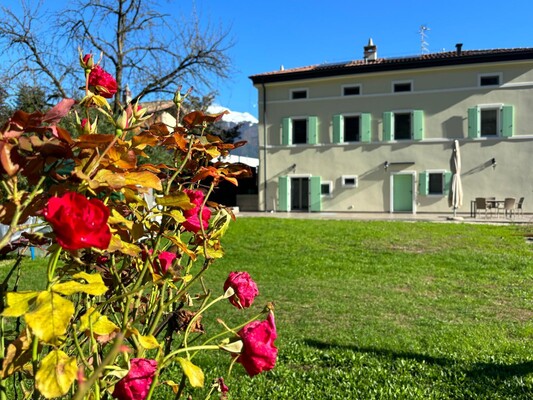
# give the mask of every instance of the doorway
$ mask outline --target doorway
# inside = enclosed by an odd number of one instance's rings
[[[296,211],[309,211],[309,177],[292,177],[290,186],[291,188],[291,210]]]
[[[408,172],[406,173],[399,173],[391,175],[391,197],[392,195],[391,204],[391,212],[411,212],[415,213],[414,198],[414,187],[415,177],[414,172]]]

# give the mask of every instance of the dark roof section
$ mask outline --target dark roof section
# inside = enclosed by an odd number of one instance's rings
[[[467,64],[486,63],[508,61],[533,60],[533,48],[513,48],[509,49],[471,50],[452,51],[397,58],[379,58],[373,61],[367,60],[357,60],[345,62],[320,64],[309,66],[276,71],[253,75],[249,77],[254,84],[277,82],[355,74],[412,69],[426,68]]]

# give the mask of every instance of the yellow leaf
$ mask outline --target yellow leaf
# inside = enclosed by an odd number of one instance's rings
[[[171,380],[166,380],[168,381],[164,381],[163,383],[171,387],[174,393],[177,394],[179,389],[179,387],[180,385]]]
[[[133,221],[127,219],[114,209],[113,210],[112,208],[110,217],[108,219],[108,223],[111,224],[124,224],[128,229],[132,229],[133,225]]]
[[[1,378],[4,379],[16,372],[22,370],[25,364],[31,361],[31,340],[26,335],[26,330],[24,330],[18,338],[13,341],[8,345],[5,357],[3,361]]]
[[[36,306],[34,310],[25,315],[25,320],[32,331],[41,341],[52,344],[57,344],[57,339],[65,334],[71,318],[74,313],[74,306],[72,302],[55,293],[48,291],[43,291],[38,296],[36,300]]]
[[[122,241],[119,235],[113,235],[109,246],[107,250],[109,252],[113,252],[118,251],[126,255],[134,257],[138,255],[142,251],[139,247],[133,244]]]
[[[208,153],[212,158],[216,158],[216,157],[220,156],[220,151],[215,147],[211,147],[207,149],[206,148],[206,153]]]
[[[104,315],[102,315],[92,307],[80,318],[80,325],[79,329],[81,332],[89,330],[92,326],[92,332],[97,335],[109,335],[120,330],[117,326]]]
[[[154,173],[147,171],[143,171],[141,172],[132,172],[125,175],[126,185],[131,186],[135,186],[139,185],[146,188],[152,188],[156,190],[162,190],[162,186],[161,181]]]
[[[223,208],[216,215],[211,224],[212,228],[210,229],[211,233],[210,238],[213,239],[222,237],[224,235],[228,228],[232,219],[231,214],[227,210]]]
[[[39,292],[8,292],[6,295],[7,308],[3,311],[2,316],[7,317],[18,317],[22,315],[27,311],[34,300],[39,294]]]
[[[148,349],[154,349],[160,347],[159,343],[158,343],[156,338],[152,335],[148,335],[144,336],[140,335],[138,336],[139,342],[143,348]]]
[[[59,397],[65,395],[69,390],[77,375],[77,370],[76,359],[73,357],[69,358],[67,354],[60,350],[52,350],[41,362],[40,367],[35,376],[36,386],[39,391],[45,398],[49,399]]]
[[[176,194],[159,197],[155,197],[155,201],[157,205],[173,207],[175,206],[185,210],[193,209],[196,205],[191,202],[189,196],[184,192],[177,192]]]
[[[188,248],[188,246],[183,242],[179,236],[173,235],[165,235],[165,238],[169,239],[172,243],[178,247],[182,252],[188,256],[194,261],[197,257],[195,252]]]
[[[177,359],[179,362],[192,387],[204,387],[204,376],[203,371],[199,367],[195,365],[189,360],[179,357]]]
[[[105,285],[99,273],[91,274],[80,272],[72,276],[75,279],[79,279],[86,282],[71,281],[54,284],[51,288],[54,292],[66,295],[71,295],[75,293],[82,292],[91,295],[99,296],[104,294],[108,289]]]
[[[186,221],[186,219],[182,213],[180,211],[176,210],[171,210],[170,213],[170,215],[176,223],[181,223]]]

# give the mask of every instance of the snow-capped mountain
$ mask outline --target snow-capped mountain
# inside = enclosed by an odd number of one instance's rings
[[[246,145],[232,151],[231,154],[236,156],[258,158],[259,156],[258,133],[258,119],[246,112],[239,112],[233,111],[219,105],[212,105],[207,110],[207,112],[213,114],[220,113],[226,110],[228,113],[223,116],[221,121],[217,123],[224,129],[228,129],[240,124],[239,135],[236,141],[243,140],[247,141]]]

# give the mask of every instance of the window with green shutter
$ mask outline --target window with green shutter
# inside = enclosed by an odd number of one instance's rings
[[[480,112],[479,107],[473,107],[468,109],[468,137],[471,138],[476,138],[480,137]]]
[[[389,141],[393,140],[393,132],[394,114],[391,112],[384,112],[383,115],[383,141]]]
[[[419,192],[421,196],[436,195],[442,196],[447,194],[451,183],[451,179],[452,175],[450,171],[433,171],[424,171],[419,174]]]
[[[310,144],[317,144],[318,142],[318,118],[315,116],[309,116],[307,120],[307,143]]]
[[[320,212],[322,208],[322,201],[321,194],[322,196],[321,177],[319,176],[312,176],[310,179],[310,211],[315,212]]]
[[[428,194],[428,174],[425,172],[421,172],[419,176],[419,189],[420,195],[425,196],[429,195]]]
[[[337,143],[335,144],[341,143],[344,141],[343,132],[343,116],[341,115],[334,115],[333,118],[333,143]]]
[[[369,113],[365,113],[361,114],[361,119],[360,138],[361,142],[370,143],[372,138],[371,133],[371,114]]]
[[[291,145],[292,143],[292,123],[291,118],[283,118],[282,121],[282,145]]]
[[[290,211],[290,178],[287,176],[282,176],[278,178],[278,211]]]
[[[421,110],[414,110],[412,113],[413,125],[412,123],[413,128],[412,137],[415,140],[422,140],[424,137],[424,112]]]
[[[501,133],[503,137],[512,137],[514,133],[514,107],[511,105],[504,105],[501,110]]]

